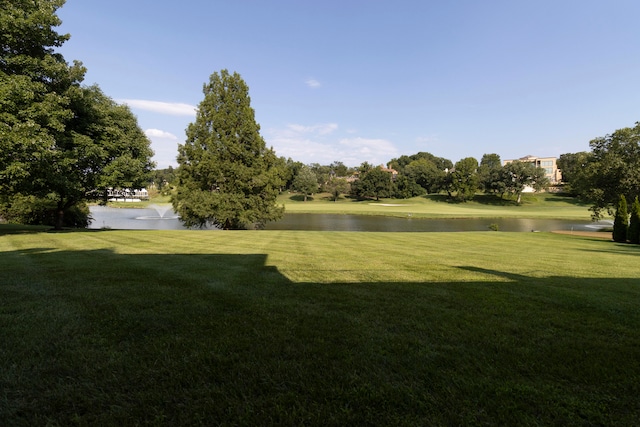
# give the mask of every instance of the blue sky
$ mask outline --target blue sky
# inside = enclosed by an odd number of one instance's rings
[[[249,86],[252,104],[265,141],[280,155],[305,163],[327,164],[337,160],[354,167],[366,161],[377,165],[396,157],[426,151],[454,161],[470,156],[480,159],[484,153],[498,153],[503,160],[529,155],[558,156],[563,153],[589,150],[589,141],[640,121],[640,3],[636,0],[460,0],[442,1],[420,0],[185,0],[180,2],[160,0],[69,0],[57,13],[64,22],[58,32],[71,33],[71,39],[59,50],[67,61],[81,60],[88,69],[85,84],[97,83],[108,96],[129,105],[152,142],[158,168],[176,166],[177,144],[184,142],[186,126],[195,119],[194,110],[203,98],[202,87],[212,73],[224,69],[238,72]]]

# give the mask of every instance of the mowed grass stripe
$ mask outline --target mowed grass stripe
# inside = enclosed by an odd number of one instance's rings
[[[368,233],[276,231],[245,232],[146,231],[103,231],[99,232],[0,234],[0,421],[4,425],[96,425],[115,424],[168,425],[221,424],[244,425],[448,425],[471,424],[531,425],[633,425],[640,415],[640,283],[638,279],[638,247],[600,240],[546,233]]]

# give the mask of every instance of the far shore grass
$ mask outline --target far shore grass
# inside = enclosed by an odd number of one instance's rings
[[[545,233],[460,232],[452,233],[380,233],[284,231],[110,231],[47,232],[41,228],[0,225],[0,425],[323,425],[638,425],[640,421],[640,247],[601,239]]]
[[[372,199],[353,199],[342,195],[336,202],[332,201],[329,194],[322,193],[309,196],[305,202],[302,195],[285,192],[278,197],[277,203],[285,208],[285,213],[314,213],[367,215],[420,218],[534,218],[589,220],[591,216],[589,205],[579,202],[576,198],[552,193],[528,194],[523,195],[522,203],[518,205],[514,199],[478,194],[471,201],[460,203],[448,201],[446,195],[440,194],[403,199],[382,199],[377,201]],[[119,207],[148,207],[154,204],[165,205],[170,204],[170,196],[163,196],[140,202],[110,202],[108,206]]]

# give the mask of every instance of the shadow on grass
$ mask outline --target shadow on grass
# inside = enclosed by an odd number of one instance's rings
[[[305,196],[300,194],[294,194],[289,197],[289,200],[297,202],[305,202]],[[306,197],[306,201],[309,202],[313,201],[314,199],[314,197],[309,195],[307,196]]]
[[[632,278],[588,279],[561,276],[540,278],[472,266],[458,267],[474,280],[450,282],[293,283],[268,263],[266,254],[121,254],[108,249],[66,252],[42,248],[2,252],[0,262],[0,419],[3,425],[136,424],[192,425],[215,424],[246,425],[448,425],[483,424],[514,425],[633,425],[640,415],[640,333],[640,281]]]

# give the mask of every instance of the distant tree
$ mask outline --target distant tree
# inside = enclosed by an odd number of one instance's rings
[[[250,227],[261,228],[264,224],[281,218],[284,208],[277,206],[276,201],[283,179],[285,166],[283,161],[277,157],[272,149],[267,149],[250,103],[247,86],[238,73],[230,74],[226,69],[211,75],[208,83],[203,87],[204,99],[199,105],[196,120],[188,126],[186,143],[179,145],[177,189],[172,196],[172,205],[186,226],[203,226],[210,224],[223,229],[242,229]]]
[[[393,197],[404,199],[424,195],[426,192],[426,190],[415,182],[415,181],[403,174],[399,174],[396,179],[394,183]]]
[[[637,196],[631,206],[630,219],[629,226],[627,232],[627,238],[630,243],[636,244],[640,243],[640,203]]]
[[[331,171],[333,176],[340,177],[345,177],[349,175],[349,168],[340,161],[333,161],[329,166],[330,171]]]
[[[287,158],[281,157],[280,160],[284,165],[283,186],[287,189],[292,189],[292,185],[295,178],[300,170],[304,165],[302,162],[292,160],[291,158]]]
[[[316,182],[319,187],[322,187],[326,183],[327,183],[332,175],[332,171],[329,165],[322,165],[318,163],[312,163],[307,166],[314,172],[316,178]]]
[[[303,165],[294,179],[292,185],[292,190],[293,190],[304,195],[304,201],[307,201],[307,197],[317,192],[319,187],[316,173],[309,166]]]
[[[69,224],[65,219],[65,214],[77,216],[87,201],[105,199],[107,187],[125,186],[131,188],[144,186],[152,167],[150,143],[138,125],[135,117],[126,106],[119,105],[105,95],[97,86],[85,87],[81,85],[86,70],[79,61],[70,66],[61,54],[54,51],[69,39],[69,35],[60,35],[53,29],[62,23],[55,12],[65,3],[61,0],[24,1],[8,0],[2,2],[0,9],[0,196],[5,209],[13,209],[17,203],[23,204],[33,202],[35,207],[55,210],[54,224],[57,229]],[[37,216],[51,217],[51,213],[40,212]]]
[[[407,165],[414,161],[423,159],[428,161],[434,164],[438,170],[444,171],[449,170],[453,167],[453,163],[448,159],[436,156],[430,153],[426,152],[420,152],[413,155],[408,156],[404,155],[396,159],[392,159],[389,163],[389,167],[394,169],[398,171],[398,172],[402,172]]]
[[[565,191],[575,193],[579,186],[579,182],[583,171],[589,161],[590,153],[586,152],[578,152],[576,153],[565,153],[560,155],[557,161],[557,165],[562,173],[562,181],[565,185],[566,189]]]
[[[150,181],[151,184],[155,185],[159,192],[169,194],[167,191],[171,189],[171,185],[176,179],[176,170],[171,166],[166,167],[168,168],[162,169],[156,169],[151,172]]]
[[[517,204],[521,203],[521,197],[522,193],[526,187],[530,187],[537,191],[542,190],[548,186],[548,180],[546,177],[544,169],[537,167],[532,163],[526,162],[515,161],[504,165],[501,171],[502,175],[502,182],[507,193],[515,194],[517,198]]]
[[[612,236],[614,241],[619,242],[626,242],[629,223],[628,206],[624,195],[620,195],[614,219],[613,232]]]
[[[446,174],[445,170],[439,168],[437,164],[433,161],[426,158],[422,158],[412,161],[404,167],[402,174],[420,186],[428,193],[435,193],[439,191],[443,184]]]
[[[369,163],[365,161],[357,168],[357,172],[358,172],[361,174],[365,174],[374,168],[374,166]]]
[[[391,173],[385,171],[378,167],[373,167],[367,172],[361,175],[359,179],[353,183],[351,187],[352,193],[358,197],[365,198],[374,198],[378,200],[382,197],[388,197],[391,195],[393,188],[392,178]]]
[[[478,175],[481,189],[486,193],[495,194],[503,194],[505,190],[504,183],[501,179],[502,162],[501,162],[499,154],[484,154],[480,162],[478,169]]]
[[[448,194],[456,200],[464,202],[472,198],[478,189],[479,184],[477,172],[478,164],[477,160],[472,157],[468,157],[456,162],[453,169],[448,175]]]
[[[333,177],[328,182],[325,186],[325,191],[329,192],[334,203],[338,199],[340,195],[345,194],[349,192],[350,188],[349,184],[345,178]]]

